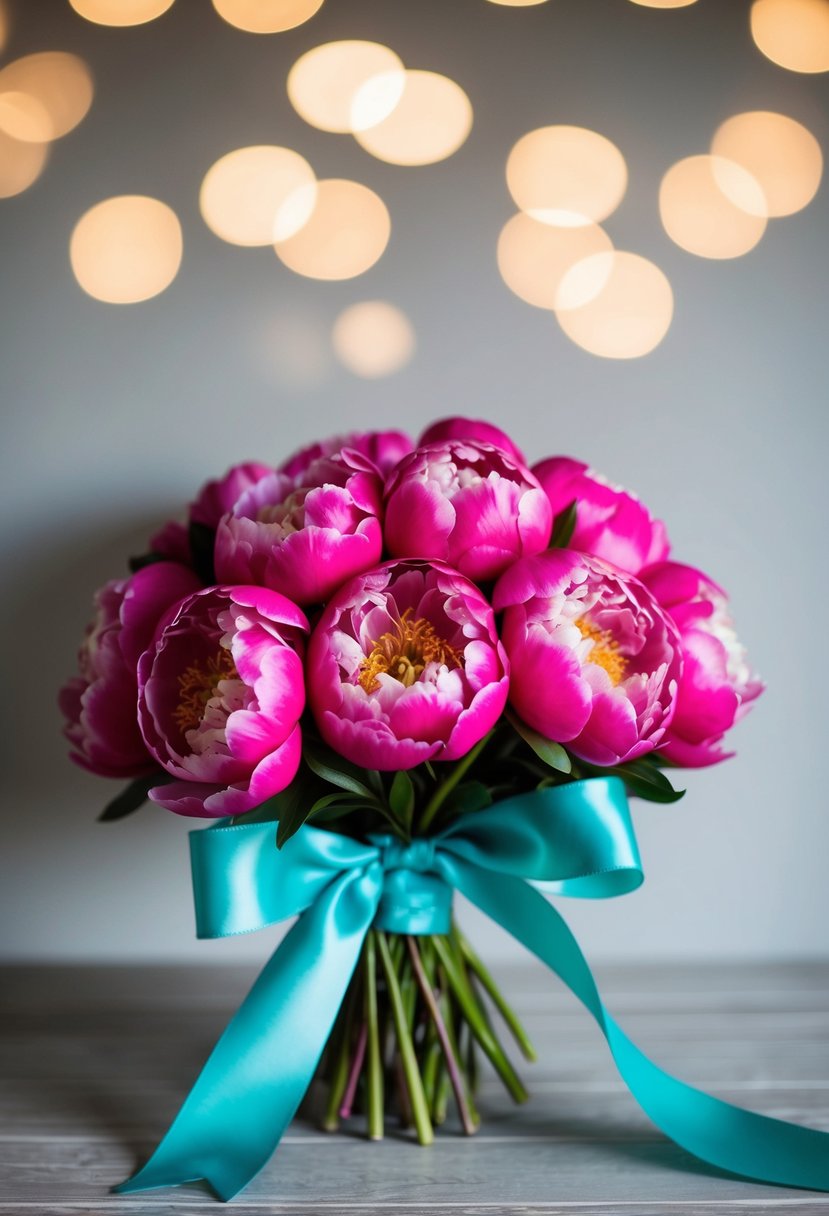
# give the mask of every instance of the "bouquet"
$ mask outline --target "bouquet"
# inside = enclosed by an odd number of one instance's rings
[[[299,914],[297,921],[226,1030],[158,1151],[122,1191],[203,1178],[228,1199],[267,1161],[314,1078],[323,1085],[322,1123],[330,1130],[358,1114],[374,1140],[392,1115],[428,1144],[453,1103],[465,1133],[477,1129],[476,1084],[481,1056],[489,1060],[515,1102],[528,1097],[498,1024],[530,1061],[533,1048],[507,1000],[452,916],[452,891],[458,888],[553,968],[597,1017],[625,1081],[660,1126],[699,1157],[744,1174],[826,1186],[826,1138],[727,1106],[660,1072],[623,1034],[604,1009],[580,949],[542,891],[600,899],[633,890],[643,879],[627,798],[674,802],[673,770],[724,760],[726,735],[762,691],[733,629],[725,592],[703,572],[672,560],[665,526],[634,496],[572,458],[551,457],[531,467],[508,435],[489,423],[456,417],[436,422],[415,442],[398,431],[349,434],[306,447],[278,467],[247,462],[203,486],[185,522],[168,522],[131,563],[131,574],[103,586],[79,656],[80,672],[60,693],[73,760],[93,772],[129,783],[101,815],[116,820],[148,801],[183,816],[216,821],[190,836],[197,929],[206,938],[244,932]]]

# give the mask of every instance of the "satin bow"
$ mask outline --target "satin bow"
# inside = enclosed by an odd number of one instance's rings
[[[248,932],[300,914],[218,1042],[170,1128],[148,1163],[115,1190],[124,1193],[204,1179],[224,1201],[234,1197],[269,1160],[310,1084],[371,926],[406,934],[445,934],[450,926],[452,891],[460,891],[552,969],[596,1018],[627,1087],[653,1121],[683,1148],[719,1168],[769,1182],[829,1191],[829,1134],[752,1113],[698,1091],[657,1068],[627,1037],[604,1008],[586,960],[561,916],[537,890],[597,900],[631,892],[644,878],[622,782],[615,778],[595,778],[521,795],[459,818],[439,834],[403,845],[389,836],[373,836],[368,843],[305,825],[278,851],[273,823],[215,827],[190,834],[198,936],[213,938]]]

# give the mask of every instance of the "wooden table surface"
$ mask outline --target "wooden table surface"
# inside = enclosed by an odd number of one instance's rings
[[[516,1109],[493,1079],[485,1077],[480,1104],[484,1122],[474,1139],[462,1138],[455,1125],[442,1129],[434,1146],[425,1150],[392,1125],[383,1143],[368,1143],[356,1133],[327,1135],[300,1121],[293,1125],[272,1162],[231,1206],[246,1216],[283,1213],[367,1216],[384,1212],[554,1216],[670,1213],[674,1216],[785,1212],[829,1216],[829,1196],[745,1182],[703,1166],[664,1138],[640,1111],[615,1072],[602,1037],[580,1005],[540,968],[529,966],[499,973],[535,1040],[540,1061],[521,1070],[533,1096],[526,1106]],[[0,1000],[0,1213],[27,1216],[91,1213],[185,1216],[221,1210],[202,1184],[117,1198],[108,1191],[146,1157],[169,1123],[219,1032],[245,992],[253,974],[249,968],[200,967],[14,967],[4,970]],[[756,966],[641,966],[598,969],[600,989],[620,1023],[660,1065],[719,1096],[765,1113],[829,1130],[829,963]]]

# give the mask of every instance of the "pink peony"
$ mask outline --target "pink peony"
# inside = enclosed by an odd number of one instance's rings
[[[414,446],[413,442],[407,434],[397,431],[364,432],[353,432],[331,437],[308,446],[297,452],[279,467],[279,471],[293,478],[302,477],[313,463],[323,457],[339,454],[345,448],[355,450],[370,460],[385,477]]]
[[[416,445],[420,447],[434,443],[441,443],[451,440],[460,440],[472,442],[483,442],[499,448],[504,452],[516,463],[522,465],[526,464],[525,456],[505,432],[493,424],[483,420],[470,419],[459,416],[451,416],[434,422],[423,432]]]
[[[191,523],[198,523],[212,529],[216,528],[222,516],[231,509],[242,494],[274,471],[272,466],[253,461],[232,466],[221,478],[209,481],[203,486],[189,508],[189,519]]]
[[[193,560],[188,531],[187,527],[179,521],[169,520],[149,539],[149,549],[151,554],[160,556],[166,560],[190,566]]]
[[[324,602],[344,580],[377,564],[382,554],[382,482],[374,464],[354,450],[344,449],[339,455],[317,459],[300,478],[293,479],[282,473],[271,474],[246,491],[218,525],[214,558],[218,580],[230,583],[255,583],[276,589],[302,605]]]
[[[515,564],[497,583],[493,600],[496,611],[504,610],[502,636],[511,664],[510,699],[520,717],[544,737],[567,745],[574,754],[592,764],[608,766],[636,758],[660,745],[673,715],[682,664],[679,634],[645,586],[594,556],[563,549],[555,549]]]
[[[80,673],[66,684],[59,694],[59,705],[67,720],[65,734],[72,745],[71,759],[98,775],[130,779],[151,772],[156,767],[143,741],[137,720],[137,666],[140,655],[151,642],[159,619],[169,607],[200,586],[191,569],[169,562],[159,562],[146,567],[126,579],[108,582],[95,596],[96,616],[88,628],[78,656]]]
[[[140,726],[151,754],[177,780],[150,790],[150,799],[177,813],[190,816],[219,817],[246,813],[286,787],[296,774],[302,753],[299,721],[304,705],[303,665],[298,650],[309,624],[301,611],[283,596],[261,587],[210,587],[191,595],[166,615],[153,646],[142,655],[138,670]]]
[[[548,495],[554,514],[560,513],[575,500],[577,504],[577,523],[569,543],[574,548],[602,558],[628,573],[637,574],[644,566],[668,557],[669,545],[664,524],[652,518],[645,506],[632,494],[620,487],[612,485],[582,462],[566,457],[551,457],[534,466],[532,470]]]
[[[661,750],[667,758],[684,767],[699,767],[715,763],[733,754],[720,748],[724,734],[747,712],[750,703],[763,691],[763,684],[751,671],[744,648],[737,637],[730,617],[726,593],[707,576],[692,567],[672,562],[661,562],[642,572],[641,579],[677,625],[681,636],[684,665],[677,698],[676,710]]]
[[[352,579],[326,607],[310,639],[308,658],[309,698],[320,732],[330,746],[359,766],[386,771],[408,769],[428,759],[455,760],[467,753],[496,723],[506,704],[508,685],[506,657],[496,635],[493,610],[473,583],[447,567],[418,561],[394,561]]]
[[[258,462],[246,462],[231,467],[222,478],[209,481],[203,485],[196,498],[189,506],[188,522],[215,531],[221,516],[231,509],[241,494],[273,471],[272,467]],[[193,557],[188,526],[177,521],[169,521],[150,538],[149,546],[152,553],[160,555],[170,560],[192,565]]]
[[[522,465],[511,460],[499,448],[480,442],[449,441],[420,448],[404,459],[386,482],[386,513],[385,536],[388,549],[395,556],[443,560],[473,580],[493,579],[518,558],[542,551],[549,541],[552,523],[550,502],[534,476]]]

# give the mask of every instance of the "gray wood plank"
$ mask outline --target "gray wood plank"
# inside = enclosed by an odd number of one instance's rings
[[[829,1216],[829,1196],[748,1183],[708,1169],[662,1137],[637,1107],[615,1072],[602,1037],[573,999],[528,966],[501,976],[536,1040],[540,1063],[521,1067],[534,1097],[525,1107],[514,1108],[494,1078],[485,1075],[481,1099],[484,1129],[469,1141],[450,1122],[431,1149],[422,1150],[391,1122],[383,1144],[369,1144],[359,1136],[359,1125],[335,1137],[297,1121],[272,1162],[233,1205],[245,1213],[319,1212],[358,1216],[399,1209],[408,1213],[553,1213],[670,1212],[680,1216],[757,1211]],[[8,968],[0,1009],[0,1214],[136,1213],[183,1214],[215,1209],[213,1199],[201,1185],[119,1199],[107,1191],[149,1153],[180,1103],[216,1037],[250,984],[251,968]],[[729,1100],[758,1111],[829,1130],[829,965],[796,963],[782,966],[607,968],[599,979],[608,1003],[626,1028],[659,1063]]]

